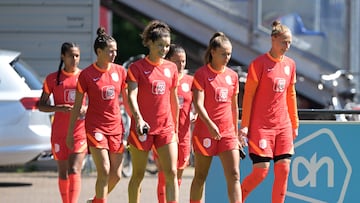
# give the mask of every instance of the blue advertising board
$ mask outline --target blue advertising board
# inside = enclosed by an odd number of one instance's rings
[[[360,164],[359,160],[360,142],[360,122],[345,122],[325,121],[321,122],[309,121],[300,121],[299,136],[294,142],[295,150],[295,154],[292,159],[285,202],[288,203],[312,202],[321,203],[347,203],[360,202],[360,197],[358,188],[360,184]],[[205,188],[205,202],[208,203],[228,202],[226,184],[221,163],[218,157],[214,157],[207,180]],[[248,203],[271,202],[271,194],[273,179],[273,174],[272,161],[269,174],[265,180],[249,195],[246,201]],[[251,172],[252,164],[250,159],[247,156],[240,164],[241,181]]]

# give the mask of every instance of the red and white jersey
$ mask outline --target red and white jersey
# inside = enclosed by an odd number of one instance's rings
[[[249,119],[251,128],[259,128],[257,127],[265,128],[280,129],[286,127],[291,126],[291,121],[288,110],[289,104],[287,102],[287,93],[288,87],[296,82],[296,69],[295,62],[290,58],[286,56],[281,60],[274,59],[268,52],[258,57],[250,64],[248,74],[248,82],[255,81],[258,83],[252,102],[251,114],[243,118],[247,124]],[[291,118],[296,122],[297,118]]]
[[[161,64],[154,64],[146,58],[137,61],[130,65],[128,72],[128,81],[136,82],[138,86],[138,91],[137,100],[140,112],[144,120],[150,125],[150,129],[149,133],[154,135],[174,131],[174,125],[172,115],[170,100],[170,95],[171,89],[176,88],[178,81],[178,74],[176,65],[174,63],[163,59]],[[131,127],[134,132],[135,130],[134,119],[131,119],[132,123]]]
[[[126,70],[121,65],[110,63],[106,70],[100,68],[94,63],[82,71],[79,77],[78,82],[77,90],[82,93],[86,93],[88,96],[88,107],[86,115],[86,132],[99,132],[108,135],[115,135],[122,134],[124,130],[122,123],[120,112],[119,99],[121,92],[126,86],[125,80],[126,78]]]
[[[214,69],[209,64],[201,67],[195,72],[192,88],[200,91],[204,91],[204,106],[208,114],[210,119],[216,124],[219,129],[221,135],[224,137],[234,136],[235,130],[233,119],[233,115],[231,107],[232,97],[239,93],[239,89],[238,76],[236,72],[227,67],[221,72]],[[204,122],[200,119],[197,119],[194,128],[193,135],[200,136],[210,136],[208,129]]]
[[[188,133],[189,135],[190,127],[190,114],[192,107],[192,93],[191,88],[193,80],[193,77],[189,75],[185,74],[179,79],[179,82],[177,90],[177,91],[179,103],[179,121],[178,126],[179,124],[179,129],[178,133],[179,139],[184,138]],[[190,136],[189,136],[185,139],[189,139],[190,142]]]
[[[57,76],[58,72],[54,72],[49,74],[46,78],[43,85],[43,91],[48,94],[53,94],[54,104],[57,105],[62,105],[66,104],[70,105],[74,105],[76,92],[76,85],[80,72],[79,71],[72,73],[65,72],[64,70],[61,70],[59,80],[59,85],[57,81]],[[54,119],[52,125],[52,136],[61,137],[66,138],[69,122],[70,116],[70,112],[58,112],[58,111],[54,113]],[[76,124],[74,129],[82,129],[82,130],[74,131],[74,136],[84,136],[85,132],[83,129],[84,124],[84,120],[77,120]]]

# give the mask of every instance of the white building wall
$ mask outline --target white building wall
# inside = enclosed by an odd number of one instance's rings
[[[41,77],[45,77],[49,73],[57,70],[60,58],[60,52],[61,44],[66,41],[71,41],[80,45],[81,51],[81,58],[80,67],[83,68],[93,62],[95,59],[93,48],[93,43],[96,37],[96,30],[99,25],[99,0],[2,0],[0,3],[0,48],[14,50],[22,52],[22,57],[38,72]]]

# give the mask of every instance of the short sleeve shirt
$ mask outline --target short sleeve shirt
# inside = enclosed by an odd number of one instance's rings
[[[171,89],[176,88],[178,81],[178,74],[176,65],[174,63],[164,59],[161,64],[154,64],[146,58],[137,61],[130,65],[128,72],[127,81],[136,82],[138,86],[138,91],[137,100],[140,112],[143,118],[150,126],[149,134],[153,134],[153,135],[170,132],[174,131],[174,125],[171,111],[170,96]],[[131,128],[135,130],[134,120],[133,118]]]
[[[193,80],[193,77],[189,75],[185,74],[184,74],[182,78],[179,79],[179,83],[178,86],[177,91],[179,102],[179,130],[178,135],[179,137],[183,136],[182,137],[186,135],[190,129],[190,113],[192,106],[192,93],[191,88]]]
[[[289,85],[296,83],[296,70],[295,63],[291,58],[284,56],[283,60],[277,60],[273,58],[267,53],[255,59],[250,65],[248,79],[251,80],[253,79],[259,81],[257,89],[253,99],[252,110],[250,120],[251,128],[256,128],[260,127],[265,128],[273,128],[273,129],[291,126],[291,121],[288,113],[286,96]]]
[[[76,92],[76,85],[80,72],[80,71],[73,73],[68,73],[61,69],[58,82],[57,77],[58,72],[54,72],[48,75],[45,79],[43,87],[43,91],[48,94],[53,94],[54,104],[57,105],[63,105],[65,104],[70,105],[74,105]],[[61,137],[66,138],[69,122],[70,116],[70,112],[60,112],[58,111],[54,113],[54,118],[52,126],[52,135],[58,138]],[[84,125],[84,121],[78,119],[76,123],[74,129],[82,129],[78,127]],[[77,136],[77,134],[81,134],[78,136],[84,136],[84,131],[75,131],[73,136]]]
[[[88,97],[88,107],[86,115],[86,122],[85,127],[88,132],[98,132],[107,135],[115,135],[122,134],[124,130],[121,119],[119,98],[122,90],[126,87],[125,78],[126,80],[126,70],[118,64],[110,63],[108,68],[105,70],[100,68],[94,63],[82,71],[79,77],[77,89],[82,93],[87,93]]]
[[[195,73],[192,88],[200,91],[204,91],[204,106],[211,120],[219,127],[220,133],[223,137],[230,136],[234,136],[234,132],[235,130],[233,122],[233,115],[231,107],[232,97],[238,94],[239,89],[238,76],[236,72],[227,67],[221,72],[214,70],[209,64],[199,68]],[[193,135],[202,136],[201,135],[210,136],[206,125],[201,119],[197,119],[196,123],[194,128]]]

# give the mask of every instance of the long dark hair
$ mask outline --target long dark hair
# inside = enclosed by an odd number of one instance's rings
[[[112,42],[117,41],[114,38],[106,33],[105,28],[101,27],[100,26],[97,30],[97,38],[95,40],[94,45],[94,49],[96,56],[97,54],[97,49],[99,48],[103,50],[105,48]]]
[[[165,57],[166,59],[170,59],[174,54],[179,53],[183,53],[181,52],[185,53],[185,49],[180,45],[176,44],[172,44],[171,43],[170,48],[166,56]]]
[[[70,49],[75,47],[79,48],[79,47],[76,43],[70,42],[64,42],[61,47],[61,55],[65,55]],[[60,83],[60,76],[62,67],[64,62],[63,61],[61,56],[60,59],[60,63],[58,67],[57,76],[56,81],[58,86]]]
[[[160,38],[163,37],[170,37],[171,28],[164,22],[157,20],[152,20],[154,21],[150,21],[146,27],[144,28],[143,33],[139,36],[141,37],[143,41],[142,42],[145,47],[149,46],[147,44],[150,40],[153,42],[154,42]]]

